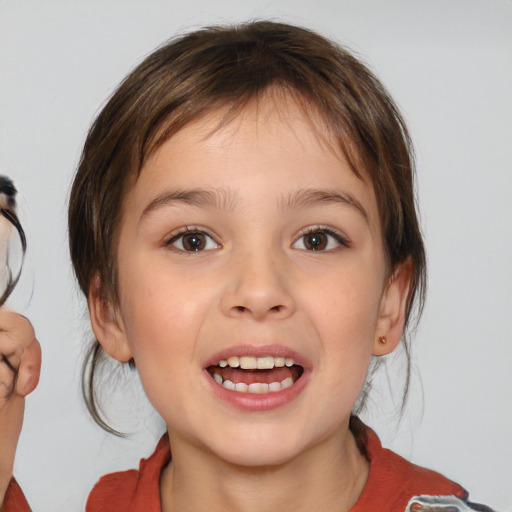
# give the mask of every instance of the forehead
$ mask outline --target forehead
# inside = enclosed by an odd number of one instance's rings
[[[333,135],[322,118],[312,106],[290,95],[272,93],[250,102],[235,115],[227,115],[227,108],[215,110],[190,123],[176,133],[149,156],[133,186],[129,188],[126,201],[142,203],[163,188],[186,189],[199,187],[235,191],[238,200],[243,201],[263,192],[282,196],[304,188],[343,189],[365,204],[371,221],[378,224],[375,200],[372,187],[368,184],[369,178],[356,175],[342,150],[339,142]]]
[[[208,103],[196,112],[191,114],[191,119],[181,125],[183,114],[180,109],[158,127],[156,136],[152,137],[142,155],[143,168],[147,162],[157,152],[160,147],[171,139],[178,140],[194,138],[191,142],[207,147],[207,139],[218,142],[221,137],[214,137],[219,131],[226,142],[235,140],[242,127],[256,129],[254,134],[267,133],[275,126],[280,131],[285,124],[287,132],[313,139],[334,156],[341,156],[345,164],[348,150],[349,156],[348,160],[355,174],[367,181],[371,181],[365,172],[359,152],[350,137],[342,135],[346,130],[342,129],[343,122],[334,121],[320,111],[318,105],[298,91],[274,85],[253,96],[236,98],[232,101],[224,101]],[[174,124],[177,120],[178,127]]]

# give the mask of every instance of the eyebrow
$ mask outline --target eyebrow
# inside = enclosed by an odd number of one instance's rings
[[[355,197],[348,193],[335,190],[313,189],[300,189],[300,190],[290,193],[280,199],[280,207],[283,209],[296,209],[302,207],[312,207],[324,204],[343,204],[355,208],[369,223],[369,216],[365,209],[362,205]]]
[[[165,206],[173,206],[176,204],[182,204],[199,207],[214,209],[219,209],[234,210],[236,203],[236,198],[234,193],[228,189],[209,189],[196,188],[192,189],[181,189],[168,191],[158,196],[149,203],[144,209],[141,215],[140,219],[155,210]]]
[[[222,209],[230,211],[234,210],[238,201],[236,193],[229,189],[211,189],[195,188],[193,189],[182,189],[167,191],[153,199],[144,209],[140,217],[141,221],[149,213],[162,207],[183,204],[197,207],[213,209]],[[356,209],[368,223],[369,219],[367,212],[359,201],[349,193],[335,190],[313,189],[308,188],[294,191],[282,196],[278,201],[278,205],[281,210],[296,209],[303,207],[313,207],[325,204],[344,204]]]

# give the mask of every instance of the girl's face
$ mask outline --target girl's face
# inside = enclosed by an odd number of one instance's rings
[[[123,361],[133,357],[147,396],[167,424],[174,453],[181,445],[197,448],[234,463],[252,466],[283,463],[324,444],[345,439],[351,410],[363,386],[372,352],[379,355],[392,350],[400,338],[402,326],[401,312],[407,288],[403,278],[396,278],[389,287],[377,207],[372,187],[354,175],[344,157],[330,149],[320,128],[313,127],[292,99],[279,105],[268,99],[249,107],[229,125],[215,132],[221,113],[213,113],[181,130],[152,155],[125,196],[118,247],[119,306],[114,309],[91,296],[91,314],[95,333],[109,354]],[[378,343],[379,336],[387,336],[387,344]]]

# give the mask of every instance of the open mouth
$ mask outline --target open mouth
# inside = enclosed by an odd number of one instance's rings
[[[293,358],[266,356],[262,357],[242,356],[233,356],[226,359],[222,359],[215,365],[208,366],[207,370],[211,377],[220,385],[229,390],[247,393],[259,394],[277,392],[292,386],[303,374],[304,368],[294,362]]]

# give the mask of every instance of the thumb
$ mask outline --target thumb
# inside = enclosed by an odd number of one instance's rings
[[[20,396],[25,396],[32,392],[37,386],[39,380],[41,364],[41,348],[39,342],[34,338],[30,344],[25,348],[22,354],[18,371],[16,386],[16,391]]]

